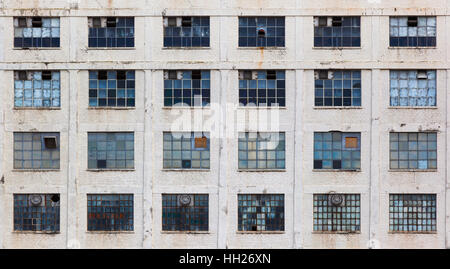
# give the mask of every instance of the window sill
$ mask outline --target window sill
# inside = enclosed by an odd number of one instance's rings
[[[311,171],[316,172],[361,172],[361,169],[314,169]]]
[[[410,47],[393,47],[389,46],[388,49],[393,49],[391,50],[398,49],[437,49],[437,46],[431,47],[432,46],[428,47],[429,46],[422,47],[424,46],[420,47],[422,46]]]
[[[134,47],[100,47],[96,48],[92,47],[87,47],[88,52],[89,51],[91,51],[102,50],[100,51],[109,50],[136,50],[136,48]]]
[[[34,50],[32,51],[37,50],[61,50],[61,47],[23,47],[25,48],[18,47],[14,47],[13,50]]]
[[[58,169],[12,169],[12,172],[59,172],[62,170]]]
[[[177,169],[165,168],[160,171],[167,172],[209,172],[212,170],[208,169]]]
[[[238,231],[235,233],[240,234],[256,234],[254,235],[263,234],[285,234],[285,231]]]
[[[359,231],[313,231],[312,234],[337,234],[350,235],[354,235],[361,234],[361,232]]]
[[[436,106],[388,106],[388,109],[411,109],[415,110],[422,109],[438,109],[438,107]]]
[[[244,109],[242,110],[249,109],[276,109],[287,110],[287,107],[285,106],[281,107],[277,106],[238,106],[238,109]]]
[[[87,234],[133,234],[136,232],[132,231],[86,231]]]
[[[388,172],[437,172],[437,169],[389,169]]]
[[[211,47],[162,47],[162,50],[211,50]]]
[[[132,172],[137,171],[134,168],[132,169],[88,169],[85,171],[92,172]]]
[[[210,232],[208,231],[161,231],[161,234],[210,234]]]
[[[13,110],[61,110],[61,107],[13,107]]]
[[[363,109],[363,107],[361,106],[314,106],[313,109],[321,110],[334,109],[344,110],[347,109]]]
[[[238,169],[238,172],[286,172],[286,169]]]
[[[313,50],[361,50],[362,47],[360,46],[358,47],[312,47]]]
[[[437,234],[437,231],[389,231],[388,234],[401,234],[405,235],[410,234]]]
[[[11,233],[16,234],[44,234],[53,235],[60,234],[60,231],[14,231]]]
[[[196,110],[201,109],[210,110],[211,108],[211,106],[163,106],[162,109],[166,110],[179,109],[183,109]]]
[[[137,108],[135,107],[88,107],[88,110],[134,110]]]
[[[275,51],[280,50],[287,50],[287,48],[285,47],[239,47],[236,49],[241,50],[271,50]]]

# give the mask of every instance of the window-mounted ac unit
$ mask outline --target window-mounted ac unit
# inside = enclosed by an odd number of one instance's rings
[[[426,79],[428,78],[427,71],[425,70],[418,70],[416,77],[418,79]]]
[[[194,202],[194,198],[193,195],[190,195],[185,194],[181,195],[178,195],[177,199],[178,205],[179,206],[193,206]]]

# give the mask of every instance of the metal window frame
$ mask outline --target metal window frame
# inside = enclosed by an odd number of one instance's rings
[[[238,170],[282,170],[286,169],[286,132],[239,132],[238,145]],[[261,142],[273,142],[284,143],[284,147],[283,150],[278,150],[278,146],[273,149],[260,149],[259,146]],[[268,153],[272,151],[276,158],[269,160]],[[255,152],[256,158],[254,159],[249,158],[249,152]],[[255,143],[255,150],[249,150],[249,143]],[[274,167],[268,167],[267,163],[270,161],[274,161]],[[249,161],[255,161],[255,167],[249,167]],[[275,137],[279,140],[271,140],[265,137],[260,136],[266,136]],[[282,152],[285,158],[278,158],[278,153]],[[260,163],[265,162],[265,167],[260,167]],[[245,143],[245,148],[241,148],[241,143]],[[241,158],[241,154],[244,154],[245,152],[246,158]],[[260,159],[259,155],[265,155],[265,158]],[[247,166],[243,166],[241,162],[246,162]],[[279,161],[283,163],[283,165],[278,165]],[[250,136],[255,137],[250,139]]]
[[[163,99],[164,107],[206,107],[210,106],[211,100],[211,70],[164,70],[165,77],[164,80],[164,86]],[[199,71],[201,72],[201,78],[199,79],[192,79],[192,72]],[[199,80],[200,88],[194,88],[194,80],[196,81]],[[177,79],[171,79],[173,72],[177,72]],[[189,88],[185,87],[185,81],[189,81]],[[189,92],[190,90],[189,96],[184,97],[184,92]],[[199,91],[201,93],[198,95],[194,95],[195,91]],[[176,84],[181,84],[181,88],[176,88]],[[204,82],[210,86],[208,87],[204,87]],[[176,96],[176,92],[180,92],[180,96]],[[184,78],[185,73],[190,78]]]
[[[210,170],[210,132],[163,132],[163,169],[183,169],[189,170],[193,169],[198,170]],[[196,137],[201,137],[207,137],[207,149],[204,148],[197,150],[194,149],[194,142]],[[189,143],[190,147],[189,149],[183,149],[183,143]],[[200,166],[198,168],[197,166],[193,167],[192,162],[194,161],[199,162]],[[180,149],[174,149],[174,143],[180,143]],[[199,152],[199,158],[193,158],[193,152]],[[183,152],[187,152],[190,158],[184,158]],[[188,162],[190,167],[183,166],[183,161]],[[180,158],[174,157],[175,152],[179,152]],[[180,166],[173,163],[177,161],[181,161]],[[166,143],[170,143],[170,149],[166,147]],[[189,135],[189,137],[185,136]],[[170,154],[170,158],[168,157]]]
[[[238,231],[265,232],[285,231],[285,194],[280,194],[272,193],[270,194],[237,194],[238,208]],[[270,203],[262,204],[268,201]],[[273,219],[273,222],[268,220]]]
[[[87,139],[88,137],[88,170],[94,169],[95,170],[118,170],[116,169],[133,170],[135,167],[135,157],[134,159],[135,151],[135,136],[134,132],[88,132]],[[124,150],[117,150],[117,142],[124,142]],[[105,143],[105,150],[98,150],[97,145],[100,141],[100,143]],[[115,142],[115,149],[108,150],[108,142]],[[126,146],[127,142],[132,142],[133,149],[127,149]],[[99,161],[105,161],[105,167],[98,167]],[[118,152],[123,152],[124,158],[117,158]],[[98,155],[100,151],[105,157],[105,159],[99,159]],[[116,136],[121,135],[126,137],[122,140],[118,140]],[[132,159],[127,158],[127,153],[132,152]],[[117,161],[124,162],[124,166],[117,165]],[[112,135],[116,138],[113,140],[108,140],[108,136],[112,136]],[[99,140],[98,136],[104,136],[106,140]],[[112,161],[109,164],[111,165],[114,160],[114,166],[108,167],[108,161]],[[113,155],[116,157],[114,159],[107,157]],[[132,167],[127,163],[132,161]],[[131,134],[132,140],[128,138]],[[95,159],[93,156],[95,153]],[[93,164],[95,160],[95,166]],[[94,147],[94,142],[95,144],[95,150]]]
[[[60,201],[54,202],[51,198],[55,195],[61,196],[59,193],[15,193],[13,196],[14,205],[13,210],[14,225],[13,226],[14,231],[20,232],[24,232],[28,231],[37,232],[58,233],[60,230]],[[34,195],[44,196],[44,199],[40,202],[45,204],[43,205],[31,205],[29,201],[30,197]]]
[[[389,98],[390,106],[395,107],[428,107],[426,106],[437,107],[437,70],[428,69],[426,70],[390,70],[389,83]],[[427,80],[427,87],[424,89],[428,92],[426,97],[421,97],[417,94],[416,96],[411,96],[414,89],[411,89],[409,86],[411,80],[417,81],[417,86],[420,80]],[[400,74],[403,72],[407,72],[406,76],[408,96],[407,98],[408,100],[407,105],[402,105],[401,100],[400,92],[402,88],[400,85]],[[418,78],[418,71],[423,71],[427,72],[427,79]],[[418,104],[419,98],[427,98],[426,104],[422,105]],[[434,97],[428,95],[429,91],[434,89]],[[434,72],[434,79],[430,78],[429,72]],[[412,72],[416,72],[415,78],[411,78],[410,73],[414,73]],[[397,96],[392,96],[392,91],[398,91]],[[392,87],[393,81],[397,81],[397,87]],[[410,105],[412,97],[414,100],[415,105]],[[415,90],[419,91],[422,88],[417,87]],[[429,87],[434,83],[434,88]],[[394,78],[394,74],[396,74],[396,78]]]
[[[103,194],[87,193],[87,231],[134,231],[134,194],[128,193],[103,193]],[[117,200],[111,199],[105,199],[109,196],[119,197]],[[127,223],[121,224],[119,219],[125,219]],[[116,205],[112,204],[116,201]],[[92,199],[94,198],[101,198],[99,199]],[[112,219],[114,221],[107,221]]]
[[[14,108],[60,108],[61,104],[61,72],[56,70],[41,70],[37,71],[23,70],[15,70],[14,73]],[[51,72],[51,80],[44,80],[42,77],[42,72]],[[26,98],[25,90],[31,91],[31,99]],[[25,86],[26,81],[31,81],[31,88],[27,89],[26,90]],[[44,92],[45,90],[49,91],[50,97],[44,99]],[[41,84],[41,88],[35,88],[35,81],[39,81]],[[49,88],[44,88],[44,81],[49,81],[50,85]],[[36,91],[41,90],[41,98],[35,97]],[[34,79],[36,73],[41,73],[41,79]],[[41,100],[42,104],[41,106],[36,105],[35,100]],[[25,106],[25,101],[29,101],[31,102],[30,106]],[[26,79],[22,81],[23,71],[26,75]],[[53,79],[53,73],[57,74],[57,79]],[[22,88],[17,87],[19,83],[22,83]],[[20,91],[21,93],[22,97],[18,97]],[[31,77],[31,80],[28,80],[28,77]]]
[[[102,108],[133,108],[137,105],[135,104],[136,98],[136,74],[135,70],[89,70],[89,107]],[[125,79],[118,79],[118,72],[125,72]],[[106,72],[106,79],[99,79],[100,73]],[[106,88],[100,88],[100,82],[106,80]],[[118,96],[119,91],[124,91],[124,97],[118,97]],[[119,81],[123,81],[125,87],[119,87]],[[110,88],[109,84],[111,80],[116,86]],[[109,73],[116,73],[109,79]],[[123,101],[123,105],[119,105],[119,101]],[[129,84],[134,85],[133,87],[128,87]],[[132,78],[127,78],[129,73]],[[104,91],[104,97],[100,97],[103,95],[102,91]],[[97,86],[92,87],[94,83]]]
[[[247,106],[268,107],[272,107],[273,103],[277,105],[274,107],[286,107],[286,74],[285,70],[239,70],[239,106],[243,107]],[[268,72],[275,71],[275,79],[267,79]],[[274,89],[269,89],[269,81],[274,81],[275,87]],[[264,78],[259,78],[258,76],[260,72],[265,73]],[[265,87],[260,86],[260,81],[265,81]],[[274,96],[270,97],[269,91],[274,91]],[[252,76],[249,81],[248,72],[252,72]],[[264,96],[260,96],[260,91],[264,91]],[[256,88],[252,88],[251,84],[256,84]],[[253,72],[257,74],[256,79],[254,75],[253,77]],[[283,84],[283,87],[279,87],[278,84]],[[250,95],[255,95],[254,97]]]
[[[413,193],[389,193],[389,232],[410,233],[418,233],[437,232],[437,194]]]
[[[162,203],[162,231],[177,231],[188,232],[209,231],[209,194],[195,193],[161,193]],[[178,200],[180,195],[190,195],[194,199],[191,201],[192,205],[179,205]]]

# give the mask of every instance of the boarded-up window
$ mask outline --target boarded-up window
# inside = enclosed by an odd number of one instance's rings
[[[345,140],[345,147],[348,148],[357,148],[358,144],[358,138],[356,137],[346,137]]]

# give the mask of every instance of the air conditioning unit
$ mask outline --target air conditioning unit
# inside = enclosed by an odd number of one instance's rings
[[[343,206],[345,203],[345,196],[341,194],[329,194],[328,200],[329,204],[329,205],[336,206]]]
[[[44,203],[45,199],[45,197],[44,195],[34,194],[29,196],[29,204],[32,206],[40,206]]]
[[[316,81],[318,79],[332,79],[333,77],[333,73],[332,71],[324,70],[319,70],[315,71],[315,77]]]
[[[193,206],[194,202],[194,198],[193,195],[190,195],[185,194],[181,195],[178,195],[177,199],[178,205],[179,206]]]
[[[418,70],[416,77],[418,79],[426,79],[428,78],[427,71],[425,70]]]

